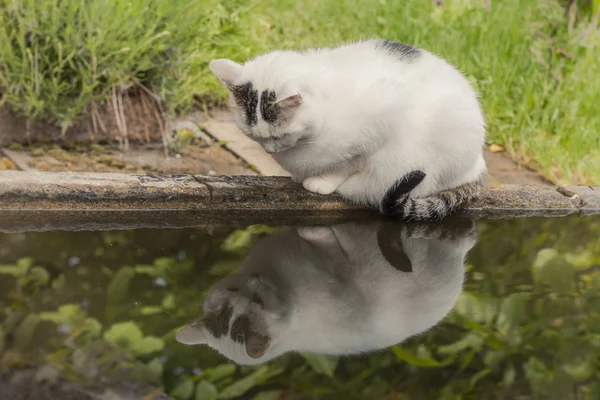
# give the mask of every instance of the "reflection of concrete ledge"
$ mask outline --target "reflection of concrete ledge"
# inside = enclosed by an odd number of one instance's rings
[[[199,225],[203,220],[207,223],[241,224],[265,221],[276,223],[316,223],[324,219],[350,218],[369,215],[369,211],[342,201],[338,196],[323,196],[310,193],[286,177],[171,175],[167,176],[89,173],[54,173],[6,171],[0,173],[0,230],[10,230],[7,222],[36,217],[39,227],[45,223],[50,230],[55,217],[74,227],[79,217],[81,223],[105,224],[106,228],[126,228],[130,224],[120,222],[137,220],[140,227],[170,227]],[[582,187],[553,188],[527,185],[489,186],[480,197],[459,214],[477,217],[506,218],[521,216],[561,216],[577,213],[586,214],[600,214],[600,188]],[[71,211],[80,211],[75,215],[64,217]],[[119,217],[117,211],[127,212]],[[178,212],[168,215],[172,209]]]

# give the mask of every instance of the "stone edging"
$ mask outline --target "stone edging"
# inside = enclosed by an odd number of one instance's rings
[[[45,218],[61,216],[69,226],[77,226],[72,216],[73,212],[79,212],[79,221],[94,225],[102,221],[105,227],[116,229],[121,228],[122,213],[129,213],[128,217],[133,227],[143,214],[143,227],[165,227],[190,226],[205,223],[243,224],[261,217],[278,224],[303,223],[326,219],[355,218],[375,215],[375,212],[343,201],[337,196],[322,196],[308,192],[286,177],[169,175],[165,176],[106,173],[64,173],[4,171],[0,173],[0,230],[10,230],[9,223],[31,218],[43,224]],[[554,188],[531,185],[501,185],[487,187],[479,198],[461,211],[458,215],[479,218],[506,218],[530,216],[564,216],[577,213],[583,215],[600,214],[600,188],[584,186]],[[179,223],[171,223],[169,213],[175,216]]]

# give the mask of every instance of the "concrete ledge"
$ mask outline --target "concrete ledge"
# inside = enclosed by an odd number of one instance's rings
[[[318,222],[324,219],[355,218],[375,215],[375,212],[343,201],[337,196],[322,196],[308,192],[286,177],[172,175],[168,176],[90,173],[62,173],[3,171],[0,175],[0,230],[9,231],[16,225],[43,228],[45,221],[48,229],[59,226],[64,227],[91,224],[97,228],[122,229],[128,226],[149,227],[170,227],[193,226],[204,223],[215,223],[228,225],[243,224],[270,216],[269,222],[282,224]],[[585,215],[600,214],[600,187],[577,187],[555,188],[530,185],[502,185],[488,187],[480,198],[461,211],[459,215],[480,218],[507,218],[527,216],[563,216],[575,213]]]

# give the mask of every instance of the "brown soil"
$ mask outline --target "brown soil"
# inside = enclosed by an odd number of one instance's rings
[[[24,117],[17,114],[6,105],[0,107],[0,146],[5,146],[16,143],[24,144],[37,142],[68,143],[109,143],[113,142],[148,143],[154,141],[160,141],[165,128],[165,117],[160,106],[155,100],[140,89],[131,89],[124,93],[115,94],[115,98],[100,104],[95,103],[89,106],[87,111],[70,127],[64,133],[57,124],[41,119],[29,121]]]
[[[533,184],[547,186],[553,186],[552,183],[545,180],[535,172],[528,169],[517,164],[510,158],[506,152],[501,152],[493,153],[490,151],[486,150],[484,154],[488,168],[488,175],[491,182],[497,184]]]
[[[52,146],[37,145],[18,149],[15,145],[11,150],[5,151],[21,169],[59,172],[60,171],[95,172],[161,173],[166,174],[178,173],[185,174],[222,175],[256,175],[257,173],[251,169],[243,162],[217,144],[205,147],[190,145],[185,146],[178,152],[165,157],[163,145],[158,144],[134,145],[128,151],[121,151],[118,146],[102,146],[98,145],[64,148],[56,145]]]

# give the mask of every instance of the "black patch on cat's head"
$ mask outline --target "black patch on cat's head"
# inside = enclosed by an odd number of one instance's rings
[[[246,335],[251,331],[251,322],[250,318],[246,315],[242,315],[237,317],[233,323],[230,334],[231,339],[236,342],[242,344],[244,343]]]
[[[233,308],[230,303],[226,303],[220,311],[215,313],[209,313],[202,319],[208,332],[210,332],[215,338],[219,338],[227,334],[229,330],[229,322],[233,314]]]
[[[245,116],[247,125],[252,126],[257,124],[257,108],[259,100],[257,90],[255,90],[251,82],[248,83],[231,87],[230,89],[237,105],[242,108]]]
[[[264,121],[270,123],[277,121],[280,115],[281,111],[280,107],[276,103],[276,93],[273,91],[266,90],[261,93],[260,105],[260,109],[261,115]]]
[[[404,61],[411,61],[417,57],[421,54],[420,50],[409,45],[393,41],[387,40],[383,40],[378,43],[378,47],[389,52],[390,54],[395,56]]]

